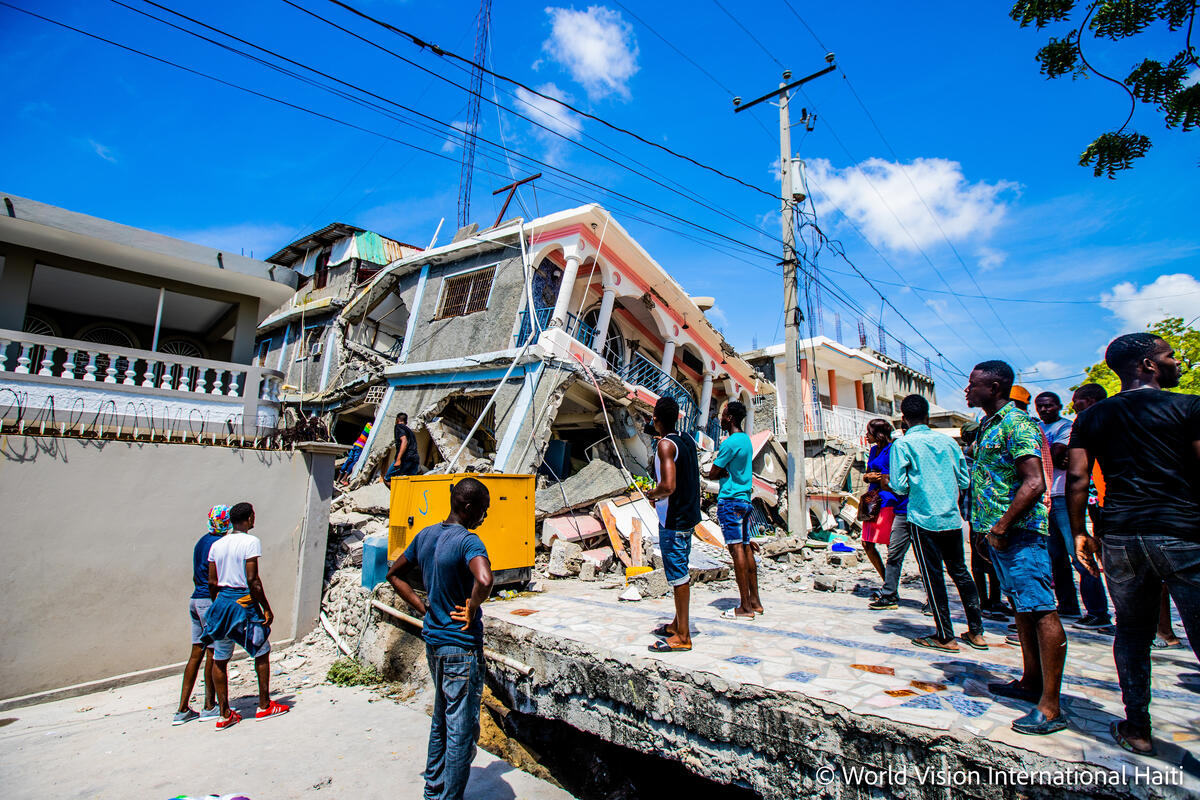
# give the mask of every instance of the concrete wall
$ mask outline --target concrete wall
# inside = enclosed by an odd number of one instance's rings
[[[192,550],[205,531],[208,508],[247,500],[256,506],[257,527],[253,531],[263,542],[262,577],[276,619],[271,638],[276,643],[305,635],[318,617],[335,448],[320,447],[318,452],[273,452],[214,447],[15,436],[0,438],[0,505],[6,513],[0,540],[0,581],[7,603],[0,620],[0,700],[172,665],[186,659],[190,645],[187,607],[192,588]]]
[[[511,258],[508,250],[498,250],[445,264],[436,265],[431,268],[420,307],[414,311],[418,316],[409,350],[408,363],[413,364],[507,349],[514,345],[513,332],[517,313],[524,305],[524,280],[520,255]],[[497,264],[489,303],[486,310],[463,316],[437,320],[444,280],[459,273],[492,264]],[[410,309],[412,300],[405,294],[404,300]]]

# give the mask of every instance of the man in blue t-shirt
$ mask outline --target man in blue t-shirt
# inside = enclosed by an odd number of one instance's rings
[[[484,483],[468,477],[451,486],[451,511],[445,521],[422,529],[391,567],[386,578],[400,597],[423,617],[423,634],[435,695],[425,774],[425,797],[462,800],[476,749],[484,677],[482,603],[488,599],[494,581],[486,548],[474,531],[485,519],[491,498]],[[423,601],[403,577],[415,567],[420,569],[428,600]]]
[[[719,481],[718,518],[724,538],[733,559],[735,578],[739,590],[740,606],[722,612],[723,618],[752,620],[763,611],[757,584],[757,567],[751,542],[750,518],[753,487],[752,480],[753,447],[749,437],[742,429],[747,413],[745,405],[738,401],[729,401],[720,414],[720,427],[728,434],[719,447],[718,452],[706,477]]]
[[[173,718],[172,725],[180,725],[195,719],[218,719],[219,711],[214,693],[213,672],[213,647],[204,645],[201,640],[204,630],[204,617],[212,603],[208,582],[208,557],[211,546],[232,529],[229,505],[216,505],[211,508],[208,517],[208,532],[197,541],[193,551],[193,577],[194,589],[189,600],[189,611],[192,647],[184,672],[179,708]],[[190,700],[202,659],[204,661],[205,695],[203,710],[199,713],[190,708]]]

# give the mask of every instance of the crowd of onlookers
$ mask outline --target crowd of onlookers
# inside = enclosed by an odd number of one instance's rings
[[[928,428],[928,402],[916,394],[902,400],[900,432],[884,419],[873,420],[865,433],[871,444],[865,477],[871,487],[860,506],[868,508],[863,525],[864,550],[884,582],[868,606],[876,610],[897,609],[900,568],[910,546],[917,558],[935,633],[912,641],[915,646],[953,652],[962,644],[984,651],[983,618],[1011,619],[1009,642],[1021,646],[1024,668],[1021,679],[989,685],[991,693],[1031,703],[1031,710],[1012,724],[1022,734],[1049,734],[1069,726],[1058,697],[1068,648],[1064,620],[1075,629],[1113,636],[1115,665],[1127,718],[1112,725],[1112,736],[1123,748],[1139,754],[1154,753],[1149,712],[1151,649],[1182,647],[1171,626],[1171,603],[1178,611],[1192,648],[1200,659],[1200,396],[1169,392],[1180,380],[1180,365],[1168,343],[1151,333],[1121,335],[1108,346],[1104,360],[1121,381],[1121,391],[1111,397],[1098,383],[1081,385],[1071,398],[1075,419],[1064,418],[1061,398],[1051,391],[1033,397],[1035,415],[1029,415],[1030,392],[1014,384],[1013,368],[1000,360],[978,363],[968,378],[965,401],[984,416],[961,430],[961,447],[949,436]],[[947,573],[956,586],[967,621],[967,632],[954,636],[944,577]],[[879,556],[878,546],[887,545],[887,562]],[[970,563],[965,555],[964,538],[970,542]]]

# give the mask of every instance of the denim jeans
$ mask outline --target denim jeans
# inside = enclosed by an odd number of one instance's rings
[[[1114,642],[1114,657],[1128,722],[1139,732],[1149,733],[1151,724],[1149,710],[1151,695],[1151,643],[1156,635],[1161,589],[1164,582],[1179,612],[1192,650],[1200,661],[1200,544],[1165,535],[1153,534],[1140,535],[1130,532],[1122,534],[1105,533],[1102,545],[1102,559],[1116,616],[1116,634]]]
[[[1071,532],[1068,512],[1065,497],[1056,496],[1052,498],[1052,505],[1049,515],[1049,551],[1051,559],[1052,573],[1059,614],[1078,614],[1080,610],[1075,588],[1074,573],[1079,573],[1079,593],[1087,614],[1105,621],[1109,619],[1108,602],[1103,579],[1092,575],[1083,567],[1075,556],[1075,542]]]
[[[889,539],[882,592],[882,596],[890,598],[898,598],[898,588],[902,570],[903,561],[909,549],[911,541],[910,530],[906,515],[898,514],[894,518]]]
[[[427,660],[434,685],[435,696],[429,740],[424,795],[425,800],[461,800],[466,787],[480,729],[479,719],[485,671],[482,648],[470,649],[452,645],[426,646]]]
[[[983,635],[984,630],[978,592],[966,564],[963,543],[964,536],[962,528],[943,531],[930,531],[910,525],[912,541],[933,614],[939,641],[954,641],[955,635],[951,620],[949,602],[942,567],[954,583],[959,594],[967,620],[969,634]]]

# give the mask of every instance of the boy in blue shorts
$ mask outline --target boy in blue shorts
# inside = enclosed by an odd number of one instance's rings
[[[722,618],[752,620],[763,611],[757,584],[757,567],[750,539],[750,518],[752,494],[752,469],[753,449],[749,436],[742,430],[747,411],[745,405],[738,401],[730,401],[721,412],[720,427],[728,434],[721,443],[713,463],[706,478],[719,481],[718,506],[718,520],[733,560],[735,579],[739,590],[740,606],[722,612]]]

